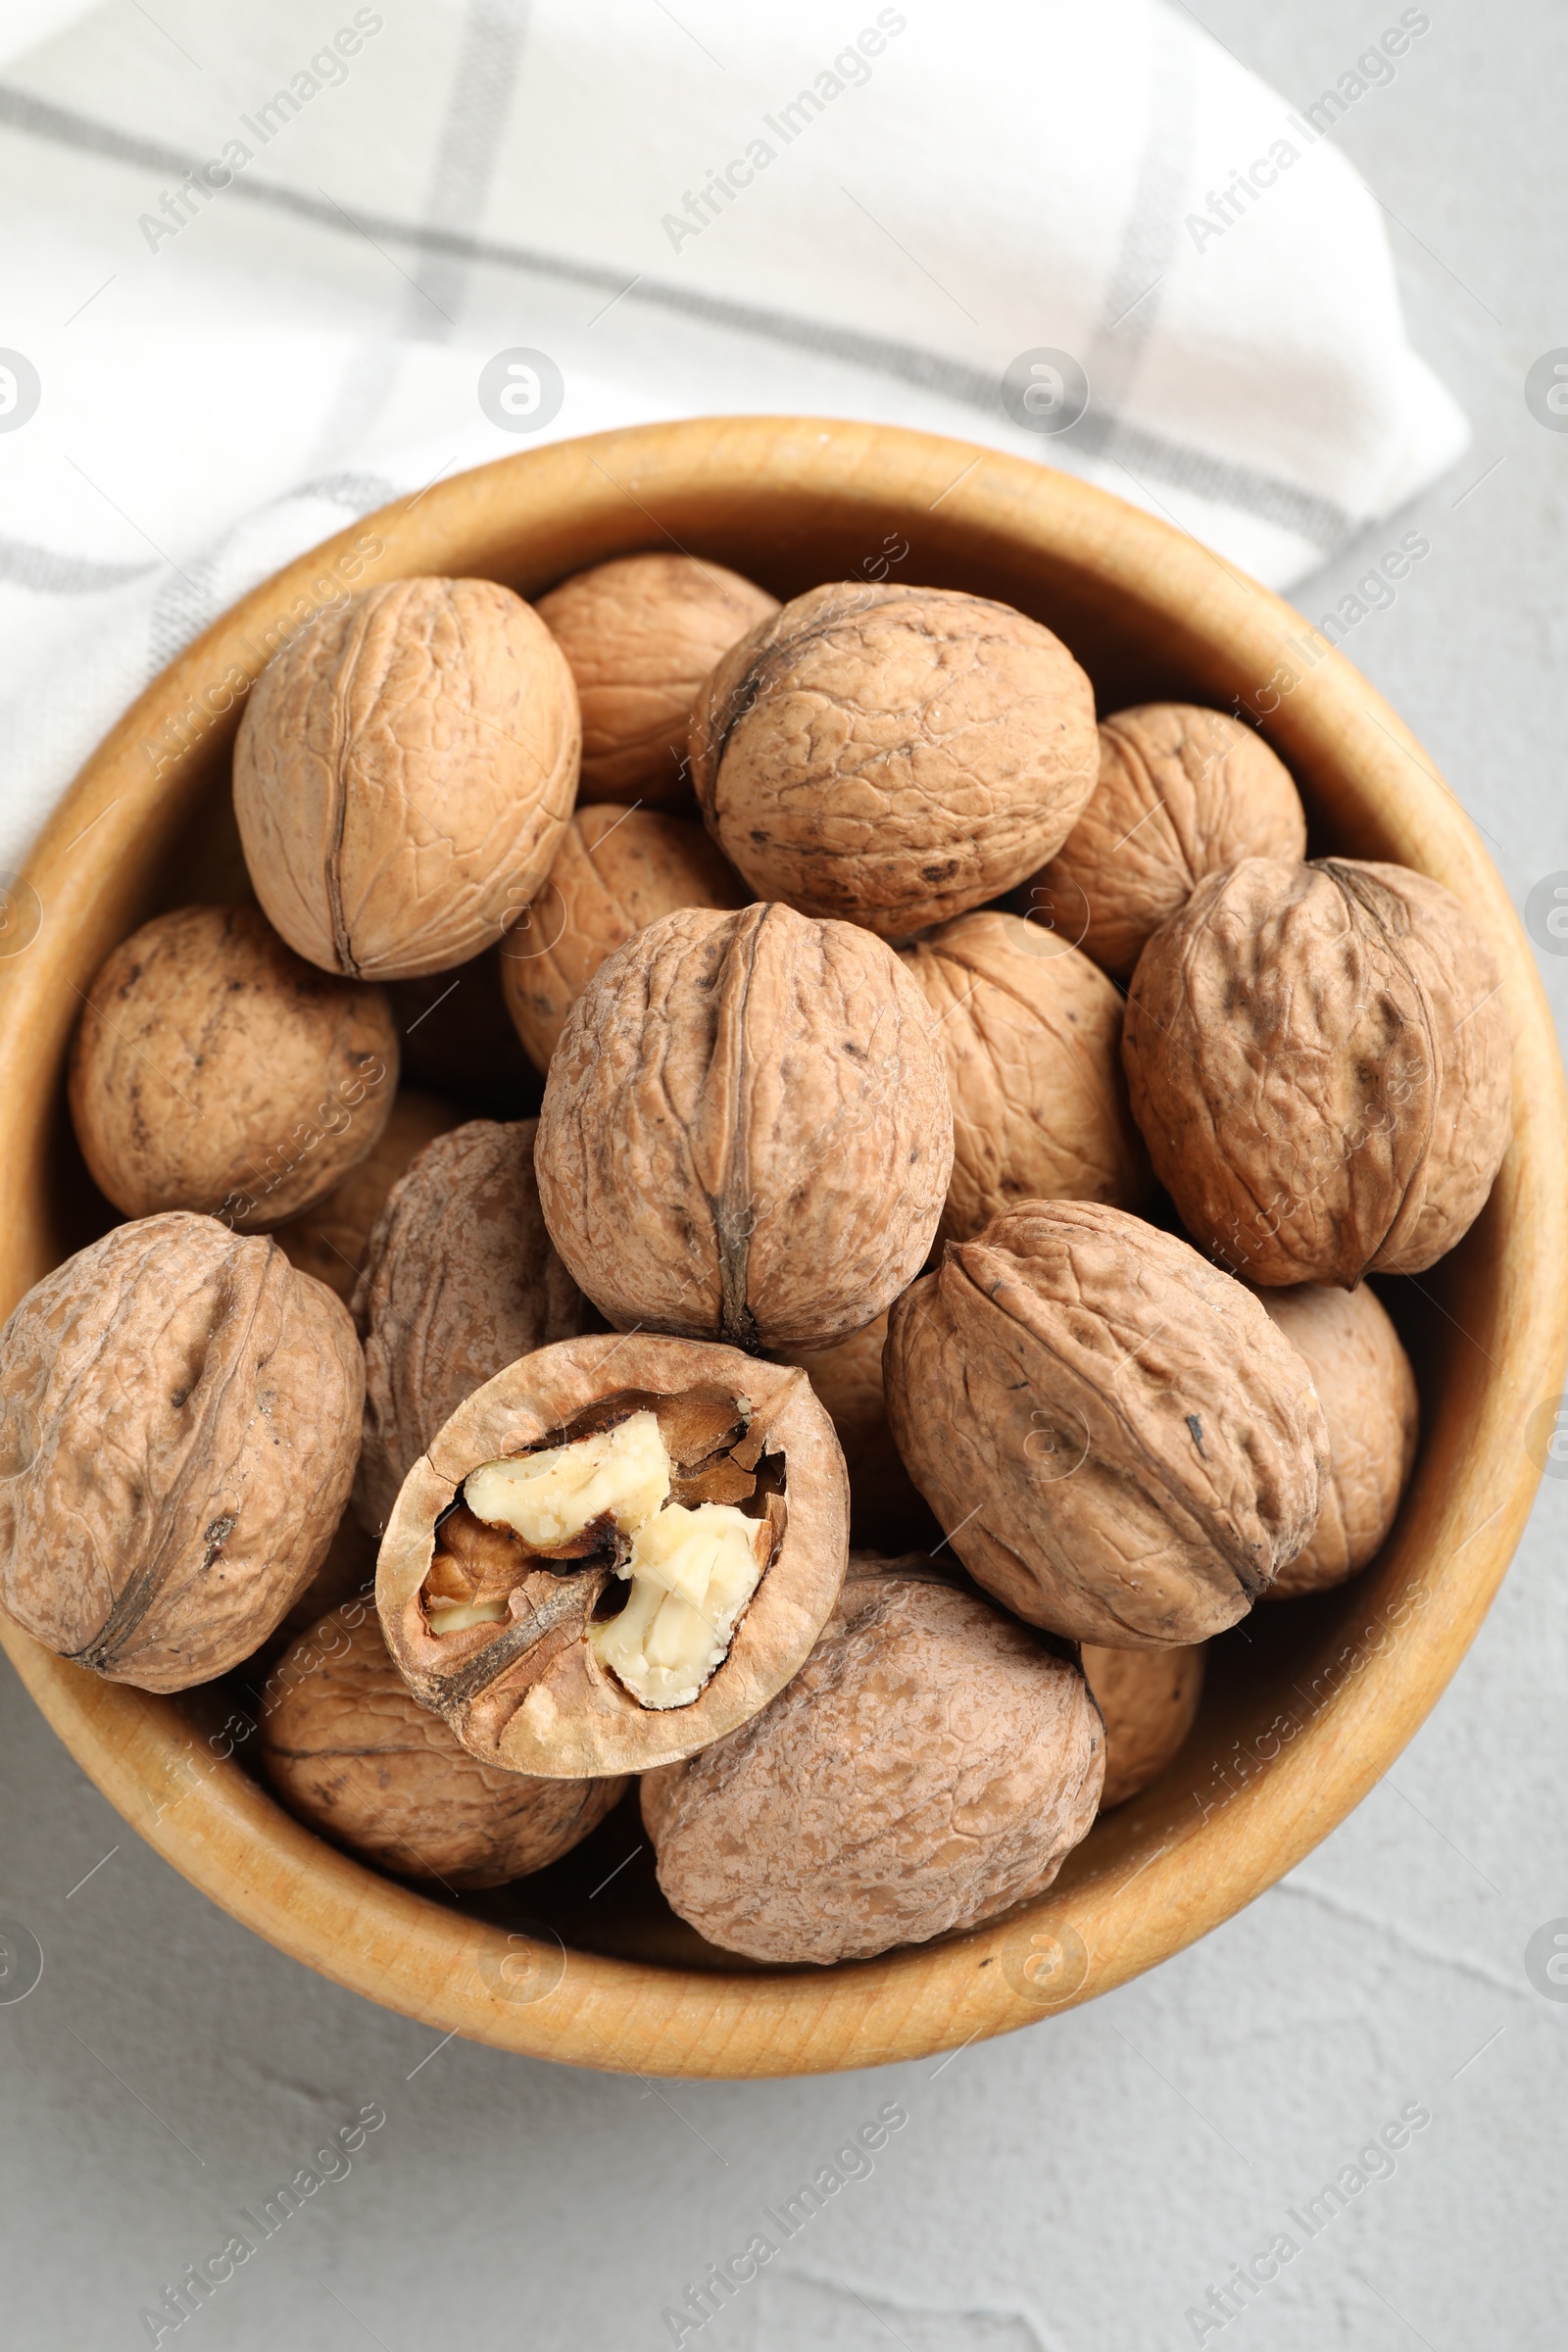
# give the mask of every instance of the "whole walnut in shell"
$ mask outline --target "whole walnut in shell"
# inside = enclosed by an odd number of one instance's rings
[[[1382,1301],[1365,1285],[1351,1293],[1306,1285],[1261,1294],[1261,1302],[1273,1321],[1305,1359],[1326,1417],[1331,1457],[1318,1525],[1309,1544],[1276,1578],[1268,1596],[1283,1598],[1336,1585],[1370,1563],[1389,1534],[1414,1463],[1419,1428],[1418,1396],[1409,1360]]]
[[[574,799],[581,739],[575,688],[560,647],[530,606],[492,580],[411,578],[367,589],[322,612],[273,659],[253,690],[239,729],[234,756],[234,804],[249,871],[263,909],[292,948],[324,969],[377,980],[445,970],[488,948],[546,879]]]
[[[346,1603],[372,1604],[377,1542],[361,1526],[351,1508],[341,1515],[323,1560],[308,1583],[303,1587],[267,1641],[252,1656],[245,1679],[254,1686],[259,1665],[270,1665],[305,1632],[329,1612]]]
[[[913,1285],[893,1310],[885,1358],[889,1418],[901,1453],[971,1576],[1022,1618],[1077,1640],[1127,1648],[1194,1643],[1234,1623],[1312,1536],[1328,1455],[1327,1428],[1305,1365],[1248,1290],[1182,1242],[1123,1211],[1093,1202],[1034,1201],[1011,1210],[968,1243],[947,1245],[940,1269]]]
[[[1485,1203],[1509,1138],[1510,1039],[1493,951],[1472,915],[1444,886],[1404,866],[1328,859],[1304,865],[1251,858],[1206,880],[1147,945],[1131,983],[1122,1043],[1133,1106],[1155,1167],[1190,1234],[1235,1270],[1269,1288],[1312,1280],[1351,1288],[1368,1272],[1421,1272],[1457,1243]]]
[[[466,1113],[454,1103],[438,1096],[403,1086],[397,1093],[385,1127],[369,1154],[308,1210],[275,1230],[275,1238],[297,1269],[325,1283],[349,1304],[368,1252],[370,1235],[391,1188],[423,1146],[465,1121]]]
[[[923,1540],[929,1545],[937,1534],[929,1511],[904,1466],[887,1421],[882,1363],[889,1315],[886,1309],[869,1324],[827,1349],[776,1351],[778,1359],[804,1370],[832,1420],[845,1456],[851,1491],[852,1540],[885,1553]]]
[[[544,892],[501,944],[500,962],[507,1004],[517,1033],[538,1067],[546,1071],[570,1006],[609,956],[647,925],[681,906],[740,907],[749,895],[702,829],[674,817],[610,805],[578,808],[569,823]]]
[[[463,1100],[477,1114],[503,1120],[536,1115],[543,1089],[540,1076],[524,1050],[507,1009],[501,975],[501,944],[459,969],[389,984],[387,991],[402,1039],[402,1069],[406,1083]]]
[[[737,912],[682,909],[640,932],[604,964],[572,1007],[548,1076],[535,1152],[542,1206],[555,1247],[578,1284],[611,1322],[769,1349],[828,1346],[872,1319],[907,1283],[927,1255],[952,1168],[952,1117],[930,1014],[919,990],[885,944],[858,925],[812,921],[779,906],[756,905]]]
[[[833,1427],[803,1374],[713,1346],[662,1337],[593,1335],[559,1343],[512,1365],[468,1397],[427,1446],[399,1493],[379,1553],[376,1598],[388,1649],[416,1698],[442,1713],[469,1753],[512,1770],[564,1779],[642,1770],[692,1752],[757,1713],[802,1666],[837,1596],[848,1554],[848,1486]]]
[[[268,1775],[289,1811],[328,1838],[387,1871],[460,1889],[492,1887],[541,1869],[582,1841],[625,1792],[624,1779],[538,1779],[481,1763],[463,1748],[442,1720],[416,1701],[387,1654],[373,1608],[353,1600],[315,1623],[284,1655],[269,1685],[271,1697],[261,1726],[261,1751]]]
[[[223,1673],[256,1650],[322,1562],[347,1496],[358,1447],[364,1372],[349,1314],[329,1290],[294,1269],[270,1238],[239,1238],[211,1218],[176,1211],[119,1227],[58,1267],[24,1298],[0,1334],[0,1604],[46,1647],[112,1680],[155,1691],[180,1690]]]
[[[712,1943],[774,1964],[865,1958],[973,1925],[1044,1889],[1094,1822],[1104,1763],[1102,1725],[1079,1668],[987,1600],[934,1577],[922,1556],[884,1562],[856,1554],[837,1605],[805,1666],[766,1709],[717,1743],[642,1780],[643,1819],[657,1850],[659,1883],[675,1911]]]
[[[1094,788],[1099,762],[1092,689],[1082,669],[1053,632],[1008,607],[955,590],[830,583],[796,598],[733,648],[713,670],[692,719],[690,767],[705,820],[728,858],[760,897],[780,900],[810,915],[853,919],[889,938],[906,938],[1012,888],[1061,846]]]
[[[688,727],[694,705],[709,673],[731,645],[778,609],[777,600],[729,568],[683,554],[659,553],[615,558],[572,576],[539,600],[536,609],[563,648],[578,689],[583,730],[581,788],[587,796],[660,807],[684,793]]]
[[[1106,1752],[1104,1780],[1100,1802],[1102,1812],[1124,1802],[1156,1780],[1181,1749],[1196,1718],[1202,1689],[1205,1653],[1201,1645],[1168,1647],[1155,1650],[1108,1647],[1085,1643],[1080,1654],[1082,1669],[1104,1722]]]
[[[1028,889],[1031,917],[1081,946],[1095,961],[1119,979],[1128,978],[1148,938],[1181,907],[1201,879],[1250,856],[1299,861],[1307,849],[1304,813],[1289,770],[1254,729],[1218,710],[1176,702],[1133,706],[1101,722],[1099,783],[1070,835]]]
[[[380,1533],[408,1470],[466,1396],[519,1357],[583,1330],[590,1311],[552,1246],[541,1213],[533,1163],[535,1120],[504,1124],[471,1120],[420,1150],[389,1194],[373,1230],[353,1302],[366,1361],[365,1434],[355,1507],[368,1528]]]
[[[1147,1155],[1130,1114],[1120,1059],[1122,999],[1097,965],[1033,922],[986,908],[956,918],[903,953],[936,1018],[954,1113],[956,1157],[939,1238],[965,1240],[1023,1198],[1081,1198],[1136,1209],[1152,1189]]]
[[[252,907],[191,906],[152,919],[111,954],[92,981],[71,1051],[69,1094],[75,1132],[92,1177],[106,1197],[130,1217],[182,1208],[220,1215],[238,1231],[279,1224],[324,1195],[373,1150],[387,1119],[397,1084],[399,1040],[382,991],[327,977],[289,951]]]

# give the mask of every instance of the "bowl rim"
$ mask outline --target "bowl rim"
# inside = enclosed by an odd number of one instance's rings
[[[1166,645],[1216,701],[1249,711],[1349,834],[1459,890],[1493,938],[1514,1034],[1515,1134],[1489,1206],[1456,1256],[1446,1314],[1460,1334],[1411,1494],[1381,1558],[1348,1588],[1337,1625],[1301,1661],[1300,1704],[1246,1695],[1217,1729],[1235,1734],[1221,1755],[1184,1755],[1153,1788],[1104,1818],[1049,1891],[1002,1919],[943,1941],[812,1972],[701,1971],[602,1955],[452,1912],[330,1847],[287,1814],[170,1700],[99,1680],[0,1622],[0,1640],[55,1732],[132,1829],[231,1915],[328,1979],[438,2030],[527,2055],[643,2075],[729,2078],[830,2072],[952,2050],[1080,2004],[1184,1948],[1276,1883],[1348,1814],[1401,1751],[1457,1667],[1505,1572],[1541,1477],[1525,1432],[1558,1398],[1568,1348],[1568,1098],[1546,1000],[1519,920],[1476,830],[1419,743],[1373,688],[1287,604],[1188,534],[1088,483],[994,449],[896,427],[808,416],[691,418],[557,442],[429,485],[351,524],[243,596],[157,676],[88,759],[11,888],[35,893],[40,924],[26,951],[0,963],[0,1083],[23,1116],[0,1175],[0,1308],[7,1312],[50,1263],[48,1200],[60,1075],[81,992],[109,950],[135,924],[138,897],[226,750],[244,694],[280,639],[348,587],[432,570],[513,578],[535,567],[534,594],[563,568],[705,533],[729,501],[917,525],[928,542],[1033,563],[1102,612],[1136,604],[1149,642]]]

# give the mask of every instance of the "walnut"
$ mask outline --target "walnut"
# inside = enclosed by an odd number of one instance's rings
[[[832,1420],[845,1456],[851,1491],[852,1541],[889,1553],[923,1540],[929,1545],[939,1534],[895,1446],[886,1416],[882,1363],[889,1314],[885,1309],[871,1323],[827,1349],[775,1351],[778,1360],[802,1368]]]
[[[1128,978],[1149,936],[1181,907],[1201,879],[1249,856],[1299,860],[1306,853],[1306,827],[1300,801],[1288,770],[1257,732],[1221,711],[1180,703],[1152,703],[1120,711],[1101,723],[1099,783],[1070,835],[1027,890],[1031,916],[1081,947],[1096,962],[1120,979]]]
[[[385,1870],[457,1889],[493,1887],[539,1870],[582,1841],[625,1792],[624,1779],[537,1779],[481,1763],[463,1748],[442,1720],[416,1701],[388,1655],[373,1609],[352,1601],[316,1622],[285,1654],[270,1684],[270,1703],[263,1717],[260,1745],[267,1772],[284,1804],[310,1827]]]
[[[1008,890],[1053,856],[1074,824],[1096,783],[1098,753],[1092,690],[1082,669],[1051,631],[1006,606],[952,590],[844,583],[821,586],[794,600],[731,650],[713,670],[692,719],[690,766],[705,818],[727,857],[759,893],[813,915],[847,917],[890,938],[906,938]]]
[[[570,1011],[547,1080],[535,1157],[545,1220],[568,1271],[611,1322],[773,1349],[828,1346],[872,1319],[914,1275],[930,1247],[952,1169],[952,1118],[930,1015],[919,990],[885,944],[856,925],[808,920],[780,906],[756,905],[739,912],[680,909],[639,933],[603,965]]]
[[[690,1759],[648,1774],[641,1785],[644,1822],[657,1849],[659,1882],[674,1910],[713,1944],[775,1964],[859,1959],[969,1927],[1046,1888],[1094,1821],[1106,1752],[1100,1718],[1078,1666],[988,1601],[932,1576],[923,1559],[882,1561],[857,1554],[837,1606],[804,1667],[764,1711]]]
[[[959,916],[903,953],[935,1016],[955,1120],[955,1161],[939,1238],[965,1240],[1022,1198],[1081,1198],[1140,1208],[1152,1189],[1147,1154],[1130,1113],[1120,1059],[1122,999],[1113,984],[1085,956],[1038,925],[1009,913],[986,909]]]
[[[1302,1359],[1278,1333],[1251,1293],[1178,1240],[1114,1207],[1076,1201],[1031,1201],[1011,1210],[970,1242],[947,1245],[940,1270],[914,1284],[894,1307],[884,1359],[890,1423],[902,1455],[972,1577],[1024,1619],[1077,1640],[1129,1647],[1193,1643],[1234,1623],[1312,1536],[1329,1450],[1323,1413]]]
[[[386,988],[402,1039],[402,1070],[406,1083],[459,1098],[476,1113],[505,1121],[537,1114],[542,1092],[542,1080],[519,1041],[504,1001],[499,945],[458,970],[392,983]]]
[[[561,1342],[512,1365],[466,1400],[414,1467],[397,1499],[379,1556],[376,1597],[388,1648],[417,1699],[441,1712],[469,1752],[514,1771],[568,1778],[640,1770],[690,1753],[754,1715],[803,1664],[836,1597],[847,1561],[848,1493],[841,1454],[828,1418],[803,1374],[697,1342],[608,1334]]]
[[[355,1503],[363,1524],[379,1534],[410,1467],[464,1399],[507,1365],[548,1344],[582,1332],[590,1311],[552,1246],[540,1210],[533,1161],[536,1121],[470,1121],[424,1147],[391,1190],[373,1230],[352,1305],[366,1357],[365,1435]]]
[[[590,798],[664,806],[684,793],[688,727],[694,704],[710,669],[738,639],[778,610],[777,600],[733,570],[682,554],[662,553],[617,558],[576,574],[539,600],[536,610],[563,648],[578,688],[583,726],[582,790]]]
[[[1386,1310],[1366,1285],[1350,1293],[1308,1285],[1259,1295],[1273,1322],[1305,1359],[1326,1417],[1331,1456],[1317,1528],[1307,1546],[1277,1577],[1267,1596],[1287,1597],[1336,1585],[1369,1564],[1388,1536],[1414,1464],[1420,1418],[1412,1366]]]
[[[238,1231],[252,1231],[282,1222],[324,1195],[374,1148],[390,1111],[398,1074],[398,1042],[389,1007],[380,990],[326,977],[288,950],[252,907],[192,906],[154,918],[113,952],[92,981],[73,1045],[68,1090],[75,1132],[92,1177],[107,1198],[130,1217],[178,1208],[219,1214]]]
[[[309,1210],[275,1230],[275,1238],[297,1269],[323,1281],[349,1304],[368,1252],[370,1235],[390,1189],[423,1146],[465,1121],[466,1112],[440,1096],[406,1087],[399,1089],[382,1134],[368,1155]]]
[[[1467,1232],[1490,1193],[1511,1127],[1509,1035],[1495,959],[1474,917],[1445,887],[1405,867],[1328,858],[1305,866],[1252,858],[1207,880],[1147,945],[1131,984],[1122,1041],[1134,1113],[1186,1229],[1225,1263],[1267,1288],[1313,1280],[1351,1288],[1369,1271],[1419,1273]]]
[[[344,1603],[369,1601],[372,1609],[376,1554],[376,1540],[361,1527],[352,1509],[344,1509],[320,1566],[298,1594],[266,1642],[252,1654],[244,1680],[249,1683],[256,1681],[258,1664],[270,1664],[317,1621]]]
[[[1155,1781],[1183,1746],[1197,1715],[1202,1688],[1206,1651],[1200,1645],[1138,1649],[1083,1644],[1081,1666],[1104,1722],[1106,1748],[1104,1780],[1100,1801],[1102,1812],[1123,1803]]]
[[[581,738],[575,690],[563,653],[538,615],[510,590],[491,581],[414,578],[372,587],[324,612],[273,659],[252,692],[234,746],[234,804],[248,867],[263,908],[290,946],[324,969],[375,980],[420,975],[464,962],[491,945],[546,879],[573,802]]]
[[[54,1651],[112,1680],[155,1691],[180,1690],[224,1673],[257,1648],[322,1563],[347,1495],[358,1446],[364,1370],[348,1312],[326,1288],[295,1270],[270,1238],[238,1238],[214,1219],[177,1211],[118,1227],[45,1277],[21,1301],[0,1335],[0,1602],[24,1630]]]
[[[644,927],[679,906],[737,908],[746,904],[747,891],[702,830],[675,817],[610,805],[578,808],[568,826],[541,898],[506,937],[499,950],[506,1002],[516,1031],[539,1069],[546,1071],[569,1008],[608,956]]]

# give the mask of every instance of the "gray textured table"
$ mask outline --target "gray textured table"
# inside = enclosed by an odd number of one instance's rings
[[[1527,1939],[1568,1907],[1568,1619],[1560,1569],[1568,1487],[1548,1481],[1503,1594],[1437,1715],[1357,1813],[1283,1885],[1199,1947],[1113,1996],[1003,2042],[878,2074],[753,2086],[654,2085],[553,2069],[436,2036],[333,1988],[246,1934],[176,1878],[94,1793],[6,1672],[0,1715],[0,1911],[26,1921],[47,1956],[37,1990],[0,2013],[3,2339],[18,2352],[92,2352],[148,2340],[136,2314],[362,2110],[385,2122],[189,2324],[209,2352],[351,2352],[352,2346],[633,2347],[669,2341],[660,2313],[888,2101],[908,2121],[702,2338],[720,2347],[907,2347],[909,2352],[1137,2352],[1196,2340],[1186,2314],[1405,2108],[1431,2112],[1388,2177],[1371,2180],[1243,2315],[1205,2333],[1280,2352],[1545,2349],[1562,2341],[1560,2248],[1568,2005],[1543,1996],[1525,1971]],[[1309,615],[1327,609],[1405,526],[1428,534],[1432,557],[1352,631],[1347,650],[1415,726],[1488,835],[1515,901],[1568,859],[1558,683],[1568,631],[1561,587],[1568,445],[1526,413],[1522,379],[1539,353],[1568,339],[1562,262],[1568,19],[1546,0],[1439,6],[1418,55],[1342,125],[1345,145],[1385,202],[1415,340],[1469,409],[1477,438],[1457,473],[1298,594]],[[1296,102],[1330,82],[1398,11],[1344,3],[1204,1],[1204,22]],[[1544,957],[1548,985],[1568,1003],[1568,961]]]

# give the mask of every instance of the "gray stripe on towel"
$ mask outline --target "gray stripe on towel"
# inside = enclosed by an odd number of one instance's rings
[[[487,240],[363,212],[353,219],[329,202],[247,176],[234,179],[227,193],[320,224],[336,233],[366,233],[422,250],[524,271],[612,293],[789,346],[838,358],[976,409],[999,424],[1004,418],[997,375],[920,347],[754,305],[743,304],[643,277],[627,288],[624,271],[572,261],[537,249]],[[1124,426],[1108,404],[1092,408],[1078,432],[1051,444],[1049,459],[1071,469],[1074,453],[1094,455],[1116,434],[1118,455],[1137,479],[1131,460],[1157,480],[1266,519],[1329,553],[1350,537],[1363,519],[1333,501],[1270,473],[1140,428]],[[197,158],[125,133],[0,82],[0,122],[64,145],[177,175],[195,168]]]
[[[98,593],[113,589],[159,568],[154,563],[107,564],[62,554],[25,542],[0,536],[0,581],[34,592],[67,596]]]

